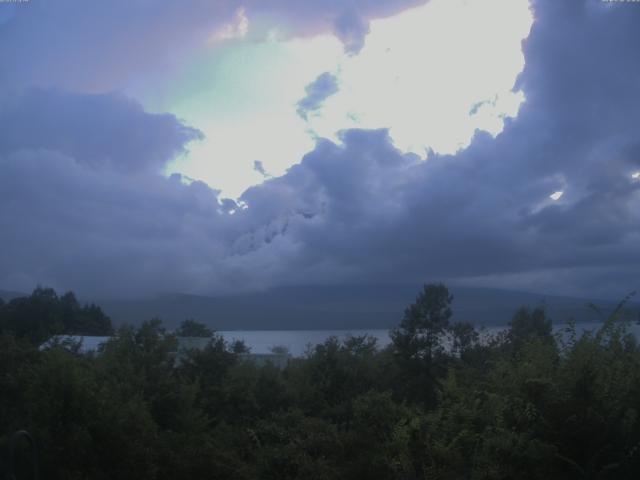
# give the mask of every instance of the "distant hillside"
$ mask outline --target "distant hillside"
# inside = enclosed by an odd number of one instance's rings
[[[25,296],[29,295],[24,293],[13,291],[0,290],[0,298],[5,301],[8,301],[14,298]]]
[[[221,297],[212,297],[176,294],[141,300],[96,300],[116,324],[135,323],[155,317],[163,319],[168,326],[174,326],[186,318],[193,318],[204,323],[217,330],[292,329],[350,329],[389,328],[398,324],[406,307],[415,300],[419,288],[402,286],[376,286],[314,287],[280,287],[263,292]],[[561,323],[572,317],[578,322],[593,321],[599,319],[587,305],[591,300],[495,289],[467,287],[450,288],[454,296],[453,308],[455,320],[472,322],[477,325],[504,325],[510,320],[517,308],[524,305],[534,307],[543,305],[554,322]],[[616,307],[617,302],[607,301],[593,301],[607,313]],[[635,303],[626,308],[635,320],[640,313],[640,305]]]

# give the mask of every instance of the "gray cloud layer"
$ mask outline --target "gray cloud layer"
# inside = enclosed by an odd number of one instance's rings
[[[303,119],[307,119],[308,114],[318,110],[326,99],[339,91],[337,78],[329,72],[324,72],[305,88],[306,96],[298,102],[297,112]]]
[[[343,42],[346,52],[350,54],[358,54],[364,45],[366,35],[369,33],[370,29],[368,21],[364,19],[354,10],[345,10],[340,16],[336,18],[334,25],[334,31],[337,37]]]
[[[0,4],[0,84],[15,89],[33,85],[48,87],[53,86],[88,92],[100,92],[131,89],[181,68],[190,55],[211,47],[210,41],[215,32],[236,18],[237,10],[243,8],[251,23],[250,36],[262,39],[276,26],[283,35],[304,36],[333,31],[343,40],[347,51],[356,51],[364,40],[369,19],[388,16],[427,0],[333,0],[320,2],[315,0],[225,0],[221,1],[199,0],[112,0],[108,1],[64,0],[31,0],[23,5]]]
[[[85,95],[33,88],[25,91],[20,95],[4,102],[0,108],[0,154],[23,149],[56,151],[87,165],[132,172],[146,169],[160,171],[168,161],[184,151],[185,143],[203,137],[197,130],[182,125],[171,114],[153,115],[146,114],[140,105],[120,95]]]
[[[596,1],[563,2],[540,0],[533,3],[537,20],[524,47],[527,65],[517,84],[528,97],[517,119],[509,121],[497,139],[478,131],[470,147],[453,156],[431,156],[426,162],[394,149],[386,131],[344,131],[341,146],[323,140],[287,173],[246,191],[238,205],[205,185],[157,175],[158,168],[199,134],[170,116],[145,113],[134,102],[115,95],[79,95],[51,90],[30,91],[2,107],[0,141],[0,287],[22,289],[39,282],[89,293],[120,295],[170,291],[211,292],[291,283],[402,282],[442,279],[588,295],[619,295],[639,286],[640,272],[640,182],[630,175],[640,169],[640,55],[640,9],[622,4],[606,5]],[[560,201],[549,200],[550,193],[564,190]]]

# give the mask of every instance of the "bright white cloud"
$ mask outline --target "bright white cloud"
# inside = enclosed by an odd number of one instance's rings
[[[343,46],[335,37],[330,36],[284,41],[274,34],[265,42],[235,42],[229,45],[222,45],[209,57],[199,58],[192,70],[188,71],[176,83],[162,105],[154,107],[169,110],[204,133],[205,141],[190,145],[190,152],[169,165],[167,173],[180,172],[221,189],[224,195],[238,197],[247,187],[262,182],[264,177],[254,169],[254,163],[258,160],[271,175],[281,175],[305,153],[313,148],[314,142],[307,125],[296,112],[296,104],[305,94],[305,86],[320,73],[334,67],[343,53]]]
[[[515,116],[524,97],[521,92],[511,92],[515,79],[525,66],[520,44],[530,30],[532,17],[526,0],[433,0],[424,6],[407,11],[392,18],[370,22],[372,29],[359,56],[345,59],[337,71],[342,87],[340,93],[328,100],[322,115],[312,118],[312,127],[319,135],[333,138],[337,127],[390,128],[392,138],[399,148],[423,155],[430,148],[439,153],[452,153],[467,146],[476,129],[485,130],[495,135],[502,130],[504,116]]]
[[[263,42],[237,38],[246,34],[250,21],[242,10],[223,33],[229,41],[217,44],[174,84],[161,105],[151,105],[154,110],[168,110],[205,133],[206,139],[170,166],[168,173],[178,171],[205,181],[228,196],[237,197],[249,186],[263,181],[264,177],[254,170],[254,161],[261,161],[266,170],[277,177],[313,148],[315,137],[337,138],[337,131],[349,128],[389,128],[394,143],[402,150],[425,155],[428,148],[440,153],[452,153],[467,146],[477,128],[495,135],[502,131],[504,116],[515,116],[525,96],[520,92],[512,92],[513,83],[525,64],[520,42],[528,35],[532,19],[527,0],[432,0],[425,5],[386,19],[372,21],[364,46],[358,55],[345,55],[341,41],[331,35],[295,40],[280,39],[276,31]],[[337,79],[340,90],[305,122],[296,114],[296,105],[305,95],[305,87],[324,72],[331,72]]]
[[[246,11],[243,7],[239,7],[236,11],[233,21],[226,24],[215,31],[210,40],[214,42],[242,38],[246,36],[249,30],[249,21],[246,15]]]
[[[560,190],[555,192],[548,196],[553,200],[555,201],[559,200],[563,195],[564,193],[565,192]]]

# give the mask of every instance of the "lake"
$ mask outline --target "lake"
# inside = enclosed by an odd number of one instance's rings
[[[304,354],[309,344],[314,345],[322,343],[332,335],[344,340],[348,335],[361,336],[367,334],[376,338],[380,348],[390,344],[389,329],[356,329],[354,330],[258,330],[236,331],[217,331],[226,341],[243,340],[253,353],[269,353],[272,346],[285,346],[293,356],[300,356]],[[603,324],[594,322],[575,324],[578,332],[596,329]],[[483,329],[484,334],[489,335],[497,333],[506,327],[487,327]],[[631,324],[631,330],[640,340],[640,324]],[[554,326],[554,331],[564,328],[564,324]]]

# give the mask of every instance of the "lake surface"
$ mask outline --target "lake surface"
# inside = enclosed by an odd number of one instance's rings
[[[357,329],[353,330],[258,330],[236,331],[218,331],[227,341],[243,340],[253,353],[269,353],[274,346],[285,346],[293,356],[303,356],[309,345],[314,345],[322,343],[330,337],[335,336],[342,340],[350,336],[361,336],[367,334],[377,339],[377,343],[380,348],[384,347],[390,343],[389,330],[385,329]],[[576,324],[576,331],[581,332],[598,329],[603,324],[595,323],[582,323]],[[482,329],[483,335],[494,335],[506,327],[487,327]],[[629,329],[640,339],[640,325],[633,323]],[[566,325],[554,325],[554,330],[562,330]]]

